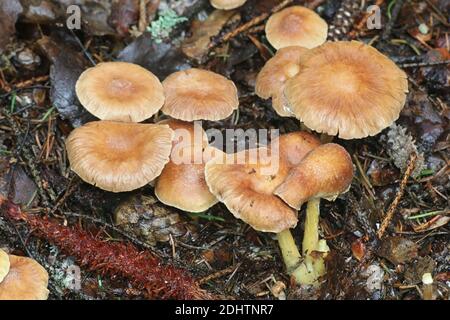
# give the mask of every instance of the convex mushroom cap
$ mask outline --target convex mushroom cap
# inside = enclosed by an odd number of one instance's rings
[[[322,198],[332,201],[340,194],[345,192],[349,189],[353,176],[353,166],[350,155],[344,148],[336,144],[331,143],[320,146],[311,151],[300,163],[291,170],[283,183],[277,187],[274,193],[282,199],[293,208],[299,210],[303,203],[311,199]]]
[[[169,160],[172,145],[173,131],[166,125],[126,123],[107,121],[96,121],[87,124],[72,131],[67,140],[66,146],[71,169],[85,181],[107,191],[118,192],[130,191],[142,187],[157,177]]]
[[[310,49],[320,45],[326,41],[328,29],[327,23],[317,14],[314,11],[302,6],[291,6],[272,15],[267,21],[265,29],[267,39],[272,46],[277,49],[290,46],[301,46]]]
[[[398,117],[405,103],[408,90],[407,75],[388,58],[372,47],[363,43],[355,41],[343,41],[339,42],[330,42],[307,52],[302,56],[302,64],[298,74],[286,82],[285,94],[290,109],[300,121],[313,130],[346,139],[362,138],[378,134],[382,130],[392,124]]]
[[[217,9],[226,10],[231,10],[239,7],[243,5],[247,0],[210,0],[211,5],[215,8]]]
[[[162,203],[169,205],[188,212],[203,212],[218,202],[217,198],[210,192],[205,180],[205,163],[214,155],[210,151],[214,148],[208,146],[208,139],[205,132],[200,125],[196,125],[178,120],[171,119],[159,122],[159,124],[168,124],[175,134],[171,155],[171,159],[165,166],[155,185],[155,194]]]
[[[304,131],[297,131],[281,135],[272,142],[272,146],[278,145],[278,149],[280,161],[285,162],[290,169],[295,167],[313,150],[320,146],[321,144],[320,140],[314,135],[308,132]]]
[[[47,288],[48,284],[48,273],[43,267],[34,260],[26,257],[21,257],[13,255],[9,255],[10,267],[9,272],[0,284],[0,300],[47,300],[49,292]]]
[[[297,223],[297,213],[279,198],[273,195],[274,190],[283,182],[289,170],[285,163],[280,161],[278,171],[270,175],[263,172],[266,170],[270,171],[270,151],[266,148],[256,149],[256,155],[252,155],[253,150],[246,150],[233,154],[226,154],[223,159],[220,157],[213,159],[206,164],[206,181],[211,191],[219,200],[225,204],[230,212],[236,217],[251,225],[254,229],[265,232],[271,232],[278,233],[284,230],[295,227]],[[245,163],[242,163],[236,159],[245,159]]]
[[[10,268],[10,263],[9,258],[7,253],[1,249],[0,250],[0,283],[1,283],[8,273]]]
[[[220,157],[216,157],[206,164],[206,181],[211,191],[220,201],[224,203],[233,215],[249,224],[255,229],[260,231],[277,233],[296,226],[297,220],[297,213],[278,197],[273,194],[276,188],[283,183],[292,167],[298,164],[306,154],[307,154],[321,143],[311,134],[303,132],[296,132],[281,136],[273,141],[270,148],[264,147],[242,151],[234,154],[225,154]]]
[[[149,118],[161,109],[164,103],[164,94],[162,85],[156,76],[146,69],[135,64],[123,62],[105,62],[84,71],[79,78],[76,84],[76,93],[81,104],[92,114],[102,120],[109,120],[129,122],[140,122]]]
[[[186,70],[176,72],[170,75],[163,81],[163,85],[166,98],[165,104],[162,109],[163,113],[173,118],[186,121],[203,120],[210,120],[215,121],[227,118],[238,108],[239,103],[237,89],[234,83],[221,75],[210,71],[193,68]]]
[[[276,112],[281,116],[287,117],[293,115],[284,96],[285,83],[289,79],[295,76],[300,70],[300,61],[301,57],[307,50],[306,48],[295,46],[283,48],[277,51],[274,57],[267,61],[267,62],[258,75],[256,81],[255,91],[258,96],[264,99],[272,98],[272,105]]]

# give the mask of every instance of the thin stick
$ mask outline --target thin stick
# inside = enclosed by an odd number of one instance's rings
[[[210,50],[222,43],[226,42],[242,33],[246,31],[252,27],[259,24],[269,17],[272,14],[279,11],[285,7],[293,2],[293,0],[285,0],[276,6],[269,12],[264,13],[256,17],[244,24],[229,32],[217,41],[214,41],[210,43],[208,50]]]
[[[390,223],[402,197],[409,178],[415,167],[415,164],[417,160],[417,153],[411,153],[410,160],[400,185],[400,188],[394,200],[391,204],[383,221],[377,233],[378,238],[381,239]]]

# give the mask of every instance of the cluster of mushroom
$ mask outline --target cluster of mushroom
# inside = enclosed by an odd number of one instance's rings
[[[330,251],[324,239],[319,239],[319,199],[333,200],[350,187],[353,175],[353,167],[350,155],[339,145],[319,140],[311,133],[299,131],[283,135],[266,147],[229,154],[210,146],[204,130],[191,123],[196,120],[215,121],[229,117],[239,104],[236,86],[233,82],[218,74],[194,68],[173,73],[161,83],[150,71],[133,64],[121,62],[108,62],[89,69],[80,76],[75,88],[82,106],[102,120],[89,123],[73,131],[67,139],[67,151],[71,167],[83,180],[107,191],[118,192],[131,191],[154,181],[156,195],[161,202],[188,212],[203,212],[219,201],[224,203],[232,214],[260,231],[276,233],[288,272],[301,284],[317,284],[319,278],[325,274],[324,256]],[[377,134],[397,119],[405,101],[408,89],[406,75],[388,58],[372,47],[356,41],[325,43],[328,26],[314,11],[300,6],[293,6],[272,15],[266,25],[266,38],[279,51],[266,64],[257,77],[255,92],[263,99],[272,98],[272,104],[278,115],[297,118],[308,128],[317,132],[346,139],[355,139]],[[297,212],[305,202],[307,206],[302,252],[300,253],[289,230],[295,227],[298,221]],[[171,118],[157,123],[136,123],[150,118],[160,110]],[[274,158],[278,165],[274,171],[267,170]]]
[[[151,72],[137,65],[123,62],[106,62],[89,69],[82,73],[76,84],[77,95],[82,105],[101,120],[88,123],[72,131],[66,142],[66,147],[71,168],[85,181],[107,191],[122,192],[134,190],[154,182],[156,195],[161,202],[189,212],[203,212],[218,201],[209,191],[204,178],[204,163],[216,153],[208,144],[206,134],[201,127],[197,131],[191,121],[198,120],[219,120],[230,116],[239,104],[236,87],[233,82],[214,72],[194,68],[173,73],[161,83]],[[148,119],[160,110],[172,118],[155,123],[135,123]]]
[[[48,273],[41,265],[34,260],[30,258],[11,255],[0,249],[0,300],[45,300],[48,298],[49,292],[47,288],[48,284]]]
[[[266,25],[267,40],[278,50],[274,57],[269,60],[258,75],[255,90],[257,95],[264,99],[272,98],[272,106],[280,116],[297,118],[308,128],[322,134],[322,141],[329,140],[335,135],[343,139],[357,139],[375,135],[393,123],[398,117],[405,103],[408,90],[407,75],[387,57],[372,47],[361,42],[353,41],[326,42],[327,24],[314,11],[298,6],[293,6],[285,9],[271,16]],[[335,195],[324,193],[309,200],[306,213],[305,231],[303,241],[303,253],[307,254],[304,261],[307,268],[313,271],[305,279],[303,270],[298,268],[293,273],[299,283],[314,283],[325,271],[322,257],[317,258],[313,251],[327,251],[326,243],[318,238],[319,198],[334,199]],[[309,194],[310,186],[307,179],[308,169],[317,172],[317,165],[325,165],[318,156],[314,166],[301,166],[292,172],[287,180],[273,192],[297,211],[308,198],[303,195]],[[330,163],[329,168],[336,179],[346,179],[346,175],[340,176]],[[339,161],[335,161],[334,165],[340,166]]]

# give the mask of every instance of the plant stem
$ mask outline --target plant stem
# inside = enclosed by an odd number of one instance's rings
[[[299,263],[301,259],[301,255],[295,243],[295,241],[289,229],[287,229],[277,234],[277,238],[286,267],[288,273],[290,273],[297,268]]]

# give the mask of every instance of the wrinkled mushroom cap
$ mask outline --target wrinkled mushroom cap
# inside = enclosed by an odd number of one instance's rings
[[[164,95],[162,85],[156,76],[149,71],[135,64],[123,62],[105,62],[84,71],[79,78],[76,84],[76,93],[81,104],[92,114],[102,120],[109,120],[129,122],[140,122],[151,117],[163,106],[164,100]]]
[[[256,81],[255,91],[258,96],[264,99],[272,98],[273,107],[278,115],[286,117],[294,115],[289,111],[287,102],[284,96],[284,90],[286,81],[296,75],[300,70],[300,57],[308,50],[304,48],[296,46],[286,47],[278,50],[274,57],[269,60],[261,70],[258,75]]]
[[[0,250],[0,283],[1,283],[8,273],[10,268],[10,263],[9,258],[7,253],[1,249]]]
[[[9,273],[0,284],[0,300],[47,300],[49,292],[47,288],[48,284],[48,273],[43,267],[34,260],[26,257],[21,257],[13,255],[9,255],[10,267]]]
[[[328,29],[327,23],[317,14],[313,10],[300,6],[293,6],[282,10],[272,15],[267,21],[265,29],[267,39],[272,46],[277,49],[290,46],[301,46],[310,49],[320,45],[326,41]]]
[[[210,71],[192,68],[187,70],[175,72],[166,78],[163,82],[164,91],[166,96],[166,100],[162,110],[165,114],[173,118],[186,121],[203,120],[210,120],[214,121],[224,119],[231,115],[238,107],[239,103],[236,87],[234,83],[221,75]]]
[[[76,173],[85,181],[107,191],[118,192],[130,191],[142,187],[157,177],[169,160],[172,145],[173,131],[166,125],[126,123],[106,121],[98,121],[89,123],[72,131],[67,140],[66,145],[68,156],[72,170]]]
[[[166,165],[156,182],[155,189],[155,194],[160,201],[165,204],[189,212],[203,212],[218,202],[215,196],[210,192],[205,180],[205,164],[209,159],[208,153],[204,151],[209,149],[207,135],[201,127],[194,127],[194,124],[172,119],[159,122],[161,124],[168,124],[175,134],[171,156],[171,160]],[[173,161],[174,157],[182,160],[186,158],[187,162]],[[185,141],[186,136],[191,137]]]
[[[353,176],[353,167],[350,155],[344,148],[336,144],[331,143],[320,146],[311,151],[299,164],[290,171],[288,176],[284,182],[273,192],[293,208],[299,210],[302,204],[313,198],[324,198],[331,201],[335,199],[338,195],[347,191],[350,186]]]
[[[295,227],[297,223],[297,213],[277,197],[273,195],[273,191],[283,182],[289,170],[288,166],[284,162],[280,161],[278,171],[271,175],[264,174],[263,168],[269,164],[270,159],[267,159],[266,154],[270,154],[266,148],[259,148],[257,151],[257,156],[251,156],[251,150],[242,151],[235,154],[225,154],[224,157],[217,157],[213,159],[206,164],[206,181],[211,191],[220,201],[224,203],[232,214],[250,225],[255,229],[261,231],[278,233],[284,230]],[[243,163],[239,162],[235,160],[241,158],[247,160]]]
[[[388,58],[372,47],[356,41],[348,42],[330,42],[309,51],[303,55],[301,70],[296,76],[287,81],[285,93],[290,109],[298,119],[311,129],[331,135],[337,135],[341,138],[348,139],[362,138],[378,134],[382,130],[392,124],[398,117],[405,103],[408,90],[407,75]]]
[[[215,8],[217,9],[226,10],[231,10],[239,7],[243,5],[247,0],[210,0],[211,5]]]

